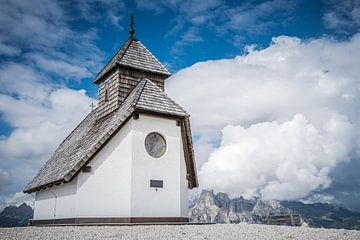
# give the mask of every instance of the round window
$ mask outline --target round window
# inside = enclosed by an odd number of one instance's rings
[[[164,155],[166,150],[166,142],[164,137],[158,133],[154,132],[152,132],[147,135],[145,139],[145,146],[146,150],[150,156],[155,157],[153,158],[158,158]]]

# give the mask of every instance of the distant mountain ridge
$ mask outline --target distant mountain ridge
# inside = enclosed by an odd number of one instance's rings
[[[192,222],[207,223],[238,223],[243,222],[264,224],[267,217],[277,215],[284,215],[299,214],[301,222],[313,227],[335,228],[356,229],[360,230],[360,213],[355,213],[343,208],[339,208],[329,204],[321,203],[307,204],[297,201],[280,201],[274,200],[268,201],[264,201],[258,198],[250,200],[240,197],[230,199],[227,193],[221,193],[214,194],[214,191],[203,190],[198,198],[193,200],[189,212],[190,218]]]
[[[28,220],[32,218],[33,216],[33,209],[25,203],[23,203],[19,206],[9,206],[5,208],[4,209],[0,214],[0,227],[14,227],[25,226],[28,224]]]

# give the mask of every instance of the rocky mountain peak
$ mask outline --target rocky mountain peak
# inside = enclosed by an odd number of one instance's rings
[[[220,209],[215,203],[215,200],[213,191],[207,190],[203,190],[200,195],[195,205],[192,209],[193,219],[194,222],[198,222],[209,223],[216,221],[215,220],[216,215]]]
[[[5,208],[4,209],[0,214],[0,226],[3,227],[26,226],[27,224],[29,219],[32,218],[33,214],[33,209],[29,206],[24,203],[19,206],[9,206]]]
[[[204,206],[210,206],[215,205],[214,193],[213,190],[203,190],[200,195],[200,196],[198,200],[198,204],[202,204]]]
[[[292,223],[297,218],[297,222],[304,223],[314,227],[324,227],[354,229],[360,229],[360,213],[351,212],[351,211],[328,204],[321,203],[307,204],[297,201],[282,201],[274,200],[264,201],[259,198],[247,199],[241,196],[233,198],[230,198],[227,193],[220,192],[215,194],[212,190],[203,190],[199,197],[189,211],[190,218],[192,222],[211,223],[237,223],[241,222],[254,223],[267,223],[274,224],[274,219],[279,218],[290,218]]]
[[[220,192],[218,193],[214,196],[215,205],[216,204],[219,208],[224,209],[228,209],[230,204],[230,199],[227,193],[224,193]]]
[[[248,200],[243,197],[230,198],[227,193],[220,192],[216,194],[211,190],[203,190],[195,205],[190,210],[190,217],[193,222],[232,223],[246,222],[251,223],[262,223],[265,218],[270,214],[291,214],[293,211],[281,205],[281,202],[276,200],[267,201],[263,201],[259,198],[252,199]]]

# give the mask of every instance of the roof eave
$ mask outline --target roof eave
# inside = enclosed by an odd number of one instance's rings
[[[170,113],[158,111],[150,110],[142,108],[136,107],[135,111],[136,113],[145,114],[153,115],[161,117],[169,118],[174,119],[183,119],[189,116],[187,113],[182,114]]]
[[[111,72],[116,66],[120,66],[132,69],[139,70],[143,72],[151,73],[154,74],[158,74],[163,76],[167,78],[171,76],[171,74],[169,71],[165,72],[161,71],[153,71],[146,69],[136,67],[124,64],[117,61],[110,69],[103,73],[101,71],[95,78],[93,81],[93,83],[98,84],[103,78],[103,77],[107,75],[107,73]]]
[[[63,180],[65,179],[59,179],[61,180],[57,180],[53,182],[42,185],[35,187],[29,188],[25,188],[23,191],[23,193],[29,193],[29,194],[34,192],[39,191],[42,189],[44,189],[49,188],[55,185],[58,185],[66,181]]]
[[[139,67],[129,65],[121,63],[122,62],[117,62],[116,64],[120,66],[124,66],[125,67],[134,69],[139,70],[145,72],[146,72],[162,75],[167,77],[171,76],[171,74],[168,70],[164,71],[157,71],[146,69]]]

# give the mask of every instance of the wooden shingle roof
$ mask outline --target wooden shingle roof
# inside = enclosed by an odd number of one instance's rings
[[[186,165],[187,171],[188,185],[190,189],[198,186],[195,161],[190,126],[189,116],[185,110],[171,99],[158,87],[154,83],[147,79],[142,79],[118,109],[104,118],[97,120],[96,109],[90,112],[85,118],[70,134],[59,146],[51,157],[28,184],[23,191],[29,193],[57,184],[69,182],[79,172],[81,168],[91,160],[99,150],[123,125],[126,121],[133,113],[140,112],[169,115],[180,119],[182,132]]]
[[[159,74],[166,76],[170,76],[171,75],[164,65],[162,65],[156,57],[138,40],[135,37],[131,36],[119,50],[103,68],[97,75],[94,80],[94,83],[98,82],[107,72],[117,65],[133,68],[143,71],[148,72]]]

